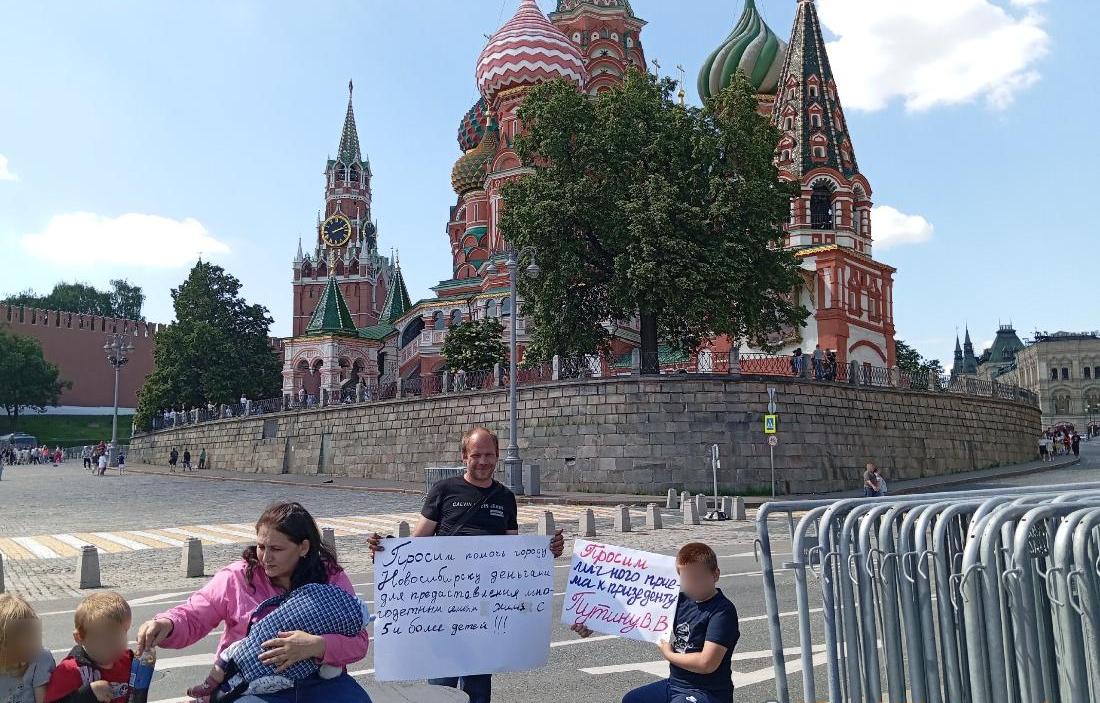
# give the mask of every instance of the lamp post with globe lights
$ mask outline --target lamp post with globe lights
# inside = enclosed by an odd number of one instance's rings
[[[103,348],[108,362],[114,369],[114,384],[113,407],[111,442],[109,448],[108,464],[113,463],[117,444],[118,397],[120,370],[129,360],[128,355],[133,352],[134,347],[127,334],[119,333],[113,333],[108,336]]]
[[[518,252],[510,247],[507,251],[506,265],[509,272],[510,288],[510,313],[509,416],[510,428],[509,441],[504,462],[508,482],[512,491],[517,495],[524,495],[521,461],[517,440],[518,435],[517,388],[517,318],[519,313],[517,301],[517,291],[519,275],[519,260],[525,257],[531,257],[531,262],[524,271],[527,278],[536,279],[541,271],[534,261],[534,247],[527,247]]]

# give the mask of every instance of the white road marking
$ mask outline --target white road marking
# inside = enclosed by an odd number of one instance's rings
[[[161,542],[169,546],[180,547],[185,544],[183,541],[174,539],[166,536],[141,530],[129,530],[128,533],[152,540]]]
[[[216,535],[228,535],[236,540],[243,539],[247,541],[255,540],[256,536],[255,531],[248,530],[243,527],[238,529],[236,526],[218,526],[205,524],[195,526],[200,529],[212,532]]]
[[[153,547],[143,543],[133,540],[127,538],[118,534],[109,532],[92,533],[96,536],[135,551],[153,549]]]
[[[91,544],[70,534],[63,533],[58,534],[50,535],[54,538],[69,545],[74,547],[79,550],[85,546]]]
[[[220,538],[209,534],[192,531],[185,528],[169,527],[164,528],[156,528],[163,531],[182,535],[186,537],[193,537],[203,540],[212,541],[219,544],[236,544],[236,540]]]
[[[43,559],[58,558],[61,556],[48,547],[37,542],[34,538],[28,537],[16,537],[12,539],[19,545],[24,547],[37,557]]]

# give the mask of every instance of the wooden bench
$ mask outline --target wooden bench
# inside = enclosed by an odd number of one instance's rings
[[[365,683],[365,687],[370,696],[373,703],[468,703],[469,699],[466,693],[454,689],[421,683],[387,683],[370,680]]]

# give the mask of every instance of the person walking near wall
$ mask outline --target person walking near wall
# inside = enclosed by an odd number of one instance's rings
[[[200,452],[198,463],[198,469],[203,470],[206,468],[207,456],[205,448],[202,448]]]
[[[174,472],[176,466],[178,461],[179,455],[178,451],[174,446],[169,453],[169,460],[170,472]]]
[[[865,471],[863,474],[863,493],[864,497],[876,497],[880,495],[880,484],[876,467],[874,463],[868,462]]]
[[[183,455],[183,466],[184,470],[188,471],[192,471],[191,460],[191,455],[188,449],[185,448]]]

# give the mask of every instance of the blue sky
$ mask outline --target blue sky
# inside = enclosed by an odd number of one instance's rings
[[[146,288],[148,319],[167,322],[172,316],[169,294],[200,250],[243,280],[245,296],[272,309],[275,334],[290,333],[290,265],[299,237],[312,242],[325,158],[336,149],[351,77],[361,141],[374,169],[374,213],[380,224],[380,248],[398,248],[411,295],[418,299],[451,270],[444,224],[454,197],[449,180],[458,121],[477,98],[473,66],[486,37],[513,13],[519,0],[332,1],[313,3],[261,0],[50,2],[0,1],[0,250],[4,252],[0,294],[77,279],[104,286],[111,277],[127,277]],[[956,328],[969,323],[976,345],[991,340],[998,321],[1012,320],[1019,331],[1100,328],[1094,305],[1095,223],[1082,216],[1096,199],[1089,176],[1100,155],[1094,128],[1100,98],[1088,71],[1100,17],[1095,0],[818,0],[859,163],[874,188],[876,257],[896,267],[895,314],[898,336],[949,363]],[[740,0],[633,0],[635,13],[649,22],[641,37],[647,54],[675,77],[677,63],[687,68],[690,100],[699,64],[726,35],[742,9]],[[787,38],[795,9],[794,0],[757,0],[776,34]]]

